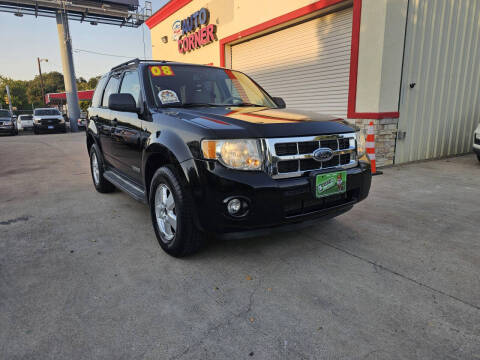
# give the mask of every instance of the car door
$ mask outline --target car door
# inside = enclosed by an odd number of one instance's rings
[[[142,145],[142,121],[139,117],[139,112],[127,112],[111,110],[112,124],[115,124],[115,129],[111,131],[112,137],[112,152],[118,163],[118,169],[130,178],[141,184],[141,178],[140,171],[141,167]],[[141,94],[139,76],[137,70],[128,70],[124,72],[121,83],[119,93],[127,93],[133,96],[137,104],[137,108],[140,109],[141,99]]]
[[[109,78],[104,90],[101,102],[101,106],[97,108],[97,113],[96,113],[98,125],[99,138],[104,158],[107,163],[115,168],[119,168],[120,164],[115,155],[113,143],[114,139],[114,134],[116,125],[112,117],[112,112],[108,107],[108,100],[110,95],[118,92],[121,78],[120,73],[114,73]]]

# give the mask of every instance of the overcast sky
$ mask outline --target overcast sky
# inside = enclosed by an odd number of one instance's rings
[[[0,13],[0,34],[2,34],[2,44],[0,48],[0,75],[22,80],[31,80],[38,72],[37,57],[49,59],[48,63],[42,62],[42,72],[57,71],[62,72],[59,48],[59,42],[55,18],[37,18],[28,15],[17,17],[10,13]],[[93,26],[88,23],[80,23],[76,21],[70,21],[70,29],[74,51],[74,59],[76,76],[88,79],[91,77],[103,74],[115,65],[134,57],[144,58],[144,53],[147,59],[151,59],[151,47],[150,32],[147,26],[143,25],[137,29],[119,27],[110,25],[101,25]],[[157,10],[169,0],[152,0],[153,11]],[[88,53],[83,50],[100,53],[114,55],[110,56]],[[142,7],[145,0],[140,0]]]

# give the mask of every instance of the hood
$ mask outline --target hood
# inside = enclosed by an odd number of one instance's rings
[[[0,121],[10,121],[13,119],[10,117],[0,117]]]
[[[299,110],[275,109],[255,107],[207,107],[201,108],[177,109],[174,111],[176,116],[213,131],[220,137],[233,138],[248,137],[258,138],[304,136],[314,135],[344,133],[356,131],[344,120],[334,116]],[[172,110],[168,111],[172,116]]]
[[[61,115],[34,115],[34,119],[42,120],[43,119],[63,119],[63,116]]]

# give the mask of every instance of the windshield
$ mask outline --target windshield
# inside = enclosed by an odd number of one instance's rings
[[[34,111],[34,115],[38,116],[55,115],[60,115],[60,112],[56,109],[37,109]]]
[[[11,117],[10,112],[7,110],[0,110],[0,117]]]
[[[148,75],[156,104],[160,107],[170,106],[259,106],[273,108],[277,107],[271,97],[259,87],[249,78],[240,72],[224,69],[182,65],[161,65],[148,67]]]

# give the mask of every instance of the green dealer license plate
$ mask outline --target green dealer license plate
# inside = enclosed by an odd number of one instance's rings
[[[343,193],[346,191],[346,184],[347,176],[346,171],[338,171],[340,172],[325,173],[316,175],[315,192],[317,198],[320,198],[336,194]]]

